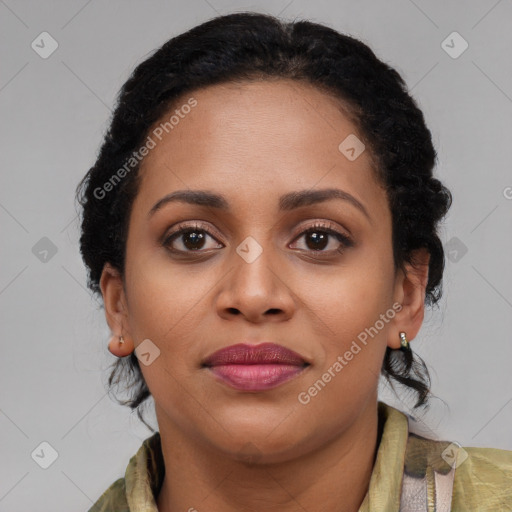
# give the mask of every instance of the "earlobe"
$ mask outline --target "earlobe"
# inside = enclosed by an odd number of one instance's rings
[[[113,335],[110,339],[107,346],[109,351],[114,355],[118,357],[125,357],[129,355],[133,352],[134,348],[131,342],[126,342],[122,336]]]

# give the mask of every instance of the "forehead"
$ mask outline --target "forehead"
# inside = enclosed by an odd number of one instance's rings
[[[366,203],[382,200],[382,190],[374,175],[370,153],[365,150],[354,160],[350,160],[339,146],[346,140],[361,140],[362,136],[349,118],[342,102],[309,84],[290,80],[279,80],[221,84],[193,91],[182,96],[173,106],[147,133],[155,145],[142,162],[140,170],[142,181],[136,202],[147,210],[165,194],[180,189],[206,189],[220,192],[242,207],[246,207],[247,201],[263,203],[280,195],[286,191],[333,187],[343,188]]]

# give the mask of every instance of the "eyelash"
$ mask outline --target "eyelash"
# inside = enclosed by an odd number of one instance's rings
[[[353,240],[348,236],[337,231],[331,223],[327,222],[327,223],[318,222],[302,231],[294,238],[294,242],[305,235],[318,231],[330,235],[338,240],[344,249],[335,249],[327,251],[323,250],[303,250],[311,253],[331,255],[342,252],[346,248],[354,246]],[[192,253],[200,254],[199,253],[209,251],[199,249],[195,251],[174,249],[169,247],[174,240],[179,238],[180,235],[196,232],[202,232],[206,233],[213,238],[215,238],[210,232],[209,230],[199,224],[196,223],[192,225],[183,225],[166,237],[162,245],[166,247],[172,252],[181,254]]]

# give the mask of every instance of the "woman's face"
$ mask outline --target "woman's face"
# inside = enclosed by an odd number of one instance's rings
[[[402,273],[393,272],[391,217],[385,192],[374,178],[368,153],[350,139],[338,148],[347,137],[361,136],[340,110],[336,101],[313,87],[288,80],[212,86],[190,94],[198,102],[188,110],[188,95],[176,107],[178,113],[171,128],[149,132],[155,144],[141,165],[142,182],[131,213],[126,251],[123,333],[137,345],[151,339],[150,359],[161,352],[149,365],[141,364],[143,375],[154,398],[160,431],[173,430],[234,457],[250,442],[269,460],[282,460],[328,442],[345,430],[376,400],[378,379],[386,346],[399,347],[398,331],[405,330],[411,340],[422,320],[412,325],[408,314],[395,307],[405,299]],[[290,379],[263,391],[236,389],[202,365],[205,358],[217,350],[239,343],[256,344],[264,342],[277,343],[300,354],[310,364]],[[164,197],[178,191],[204,191],[222,198],[215,204],[195,204],[182,200],[167,201],[152,213],[152,208]],[[315,202],[326,189],[341,191],[339,196]],[[188,227],[194,232],[167,239],[180,227]],[[304,231],[318,225],[309,235]]]

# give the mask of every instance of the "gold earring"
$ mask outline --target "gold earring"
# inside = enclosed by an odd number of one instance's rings
[[[406,334],[405,332],[401,332],[399,333],[400,339],[400,345],[401,345],[400,349],[405,350],[410,350],[410,346],[406,336]]]
[[[125,342],[122,335],[120,336],[119,337],[119,344],[121,344],[121,345],[125,343]]]

